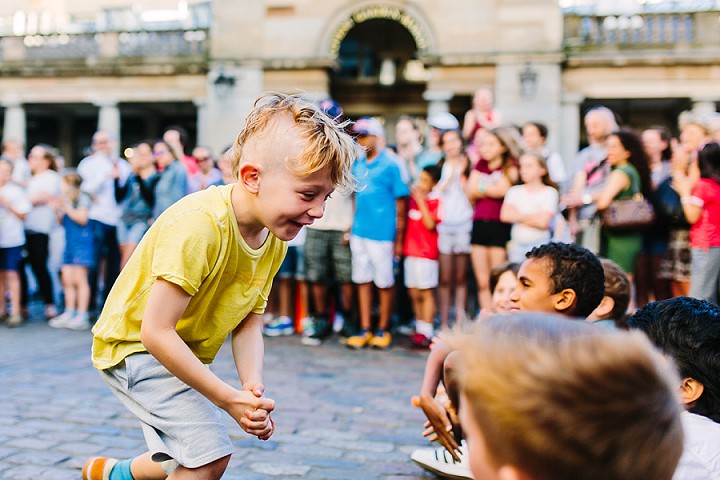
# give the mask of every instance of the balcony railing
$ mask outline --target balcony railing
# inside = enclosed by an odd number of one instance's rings
[[[673,48],[679,46],[690,46],[700,48],[707,46],[718,47],[717,38],[719,11],[705,11],[701,12],[643,13],[628,16],[620,15],[586,15],[566,14],[564,18],[564,37],[566,50],[616,48]]]
[[[183,57],[196,56],[205,57],[208,52],[208,34],[206,30],[170,30],[172,31],[83,33],[77,34],[32,35],[21,37],[4,37],[0,39],[0,60],[7,61],[42,60],[50,61],[89,58],[113,58],[120,59],[134,57]]]

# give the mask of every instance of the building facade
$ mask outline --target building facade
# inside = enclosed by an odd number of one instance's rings
[[[556,0],[413,0],[219,0],[196,2],[189,0],[156,0],[139,3],[129,1],[35,0],[7,0],[0,7],[0,119],[3,137],[20,139],[29,145],[43,141],[59,146],[71,164],[80,160],[93,132],[99,128],[118,135],[121,147],[160,134],[165,126],[178,123],[189,131],[194,143],[205,144],[218,151],[232,142],[255,99],[264,91],[300,92],[310,99],[337,98],[350,118],[374,114],[391,126],[401,113],[424,117],[436,111],[450,111],[461,119],[476,88],[485,85],[493,87],[497,107],[507,122],[542,121],[550,127],[551,145],[570,159],[582,141],[581,117],[588,107],[603,103],[618,112],[622,122],[638,128],[658,123],[674,129],[678,113],[688,109],[703,114],[717,111],[720,98],[720,13],[713,3],[683,10],[641,7],[632,11],[562,8]]]

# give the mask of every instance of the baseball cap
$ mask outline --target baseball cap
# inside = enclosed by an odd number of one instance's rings
[[[381,137],[385,136],[384,128],[382,126],[376,119],[369,117],[364,117],[359,119],[355,122],[353,126],[352,131],[359,136],[365,135],[369,135]]]
[[[428,125],[434,128],[441,130],[453,130],[459,128],[459,123],[455,116],[448,112],[440,112],[430,116],[427,121]]]
[[[328,98],[323,100],[319,104],[319,109],[325,113],[332,118],[337,119],[344,114],[342,107],[332,98]]]

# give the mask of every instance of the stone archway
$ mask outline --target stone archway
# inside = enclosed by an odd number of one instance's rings
[[[329,71],[330,85],[330,94],[339,101],[349,116],[372,115],[385,117],[389,124],[400,114],[424,115],[428,107],[422,96],[427,84],[426,58],[433,47],[433,41],[426,23],[418,13],[397,5],[390,3],[380,5],[376,4],[356,5],[354,9],[342,12],[332,20],[332,27],[325,35],[321,45],[323,55],[333,59],[336,67]]]

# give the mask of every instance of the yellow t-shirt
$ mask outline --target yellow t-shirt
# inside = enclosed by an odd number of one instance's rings
[[[176,326],[177,333],[203,363],[210,364],[228,335],[250,312],[260,314],[264,312],[274,276],[277,272],[286,252],[286,243],[271,234],[259,249],[251,249],[240,235],[230,197],[234,184],[208,189],[185,197],[163,213],[147,232],[115,283],[93,331],[92,362],[97,369],[106,369],[118,364],[129,354],[147,351],[140,339],[141,324],[151,288],[158,277],[178,285],[193,297]]]

